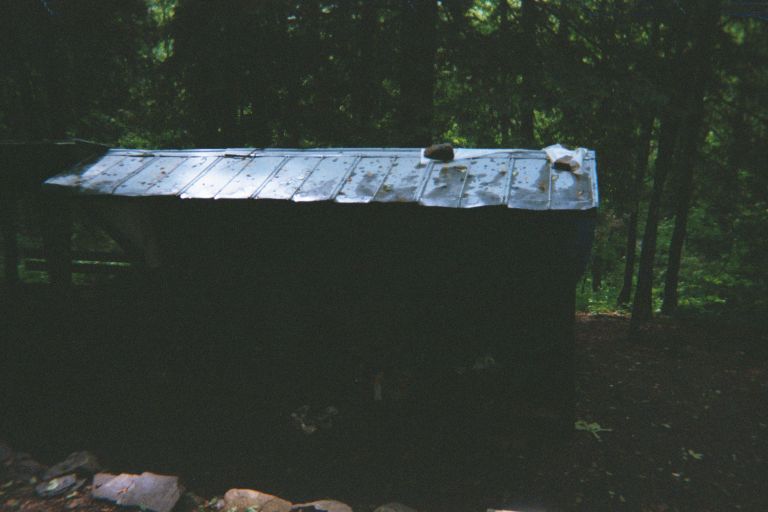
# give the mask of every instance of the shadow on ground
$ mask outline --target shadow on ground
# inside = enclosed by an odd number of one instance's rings
[[[362,511],[395,499],[422,510],[483,510],[488,507],[530,510],[758,510],[766,497],[761,475],[768,452],[768,413],[762,405],[768,397],[768,364],[750,351],[762,334],[709,328],[696,322],[663,321],[650,326],[640,344],[626,341],[627,318],[619,316],[579,316],[577,320],[577,417],[582,428],[567,438],[554,438],[536,404],[511,402],[493,386],[493,370],[432,372],[417,368],[389,369],[381,403],[373,400],[374,387],[370,369],[325,358],[318,352],[305,357],[266,347],[256,334],[227,324],[207,329],[208,321],[164,322],[163,306],[143,300],[133,288],[77,288],[68,299],[54,298],[46,288],[29,287],[3,294],[4,308],[12,313],[1,319],[3,411],[0,438],[50,464],[77,450],[90,449],[112,470],[131,472],[151,471],[181,475],[187,486],[202,496],[220,495],[230,487],[252,487],[297,502],[332,496]],[[335,409],[330,420],[314,420],[329,406]]]

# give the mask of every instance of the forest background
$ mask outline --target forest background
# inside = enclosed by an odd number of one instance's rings
[[[768,133],[768,3],[720,0],[130,0],[4,0],[0,6],[0,140],[32,140],[77,137],[125,147],[416,147],[446,141],[462,147],[541,147],[557,142],[596,150],[602,203],[591,264],[579,288],[579,308],[592,311],[631,310],[638,324],[656,313],[717,315],[763,322],[768,318],[768,180],[765,145]]]

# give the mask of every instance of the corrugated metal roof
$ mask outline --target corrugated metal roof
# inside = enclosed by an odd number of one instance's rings
[[[237,149],[210,150],[166,150],[148,151],[125,149],[111,149],[98,159],[81,165],[47,180],[48,187],[67,188],[82,194],[126,196],[172,196],[195,199],[271,199],[300,201],[334,201],[340,203],[407,202],[430,206],[460,208],[505,205],[510,208],[533,210],[582,210],[594,208],[599,205],[595,153],[589,150],[581,175],[553,168],[542,151],[505,149],[489,151],[483,156],[446,162],[431,161],[425,164],[420,162],[420,149]]]

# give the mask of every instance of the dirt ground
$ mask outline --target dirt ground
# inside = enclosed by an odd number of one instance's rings
[[[491,427],[462,408],[436,411],[402,400],[356,416],[342,403],[332,425],[307,435],[290,416],[296,404],[269,407],[265,396],[233,393],[247,382],[292,378],[254,365],[244,374],[235,360],[224,383],[219,371],[216,382],[149,367],[137,379],[132,347],[114,331],[115,318],[85,328],[73,326],[83,345],[54,348],[44,340],[53,332],[40,326],[39,311],[27,308],[0,322],[3,338],[2,386],[4,391],[0,439],[50,465],[76,450],[89,449],[113,472],[154,472],[179,475],[189,491],[203,497],[201,502],[187,497],[179,508],[195,510],[232,487],[246,487],[278,495],[295,503],[322,498],[339,499],[360,512],[394,500],[423,511],[480,511],[490,508],[529,511],[759,511],[768,509],[768,362],[765,332],[703,319],[664,319],[653,322],[636,341],[627,340],[628,318],[620,315],[577,315],[577,423],[571,438],[555,440],[535,424],[496,424]],[[67,496],[46,500],[35,498],[31,483],[7,477],[0,485],[0,511],[112,511],[112,504],[90,501],[87,486]],[[115,358],[115,347],[122,347],[121,360],[104,368],[104,362]],[[111,351],[98,352],[105,343]]]

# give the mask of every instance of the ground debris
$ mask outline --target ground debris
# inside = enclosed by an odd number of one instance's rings
[[[81,451],[72,453],[63,461],[49,468],[41,477],[45,480],[49,480],[56,477],[70,473],[77,473],[85,476],[89,476],[101,470],[101,466],[95,456],[89,452],[85,451]]]
[[[290,414],[291,424],[297,429],[306,434],[313,434],[319,430],[328,430],[332,428],[335,420],[340,411],[334,406],[328,406],[318,412],[313,412],[309,405],[303,405]]]
[[[66,475],[58,476],[40,483],[34,488],[37,495],[43,498],[49,498],[69,493],[80,488],[85,483],[85,479],[77,479],[76,474],[68,474]]]
[[[27,481],[39,478],[46,471],[46,466],[43,465],[26,453],[16,453],[10,466],[10,473],[12,477],[21,480]]]

